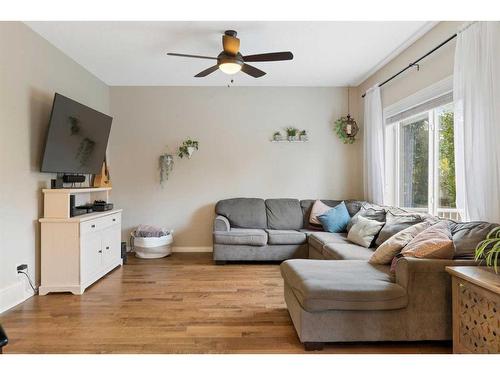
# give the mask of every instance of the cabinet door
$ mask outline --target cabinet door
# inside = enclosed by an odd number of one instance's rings
[[[94,233],[87,233],[81,237],[81,282],[84,283],[90,282],[97,273],[101,270],[102,266],[102,256],[101,237],[101,233],[98,232]]]
[[[102,231],[102,237],[103,259],[103,266],[105,267],[113,265],[117,265],[120,261],[121,257],[121,229],[120,225],[114,225]]]

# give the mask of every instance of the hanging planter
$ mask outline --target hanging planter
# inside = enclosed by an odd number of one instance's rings
[[[335,121],[334,128],[337,135],[342,141],[345,144],[353,144],[355,141],[355,137],[359,130],[359,128],[355,120],[350,116],[349,105],[349,87],[348,89],[348,112],[347,116],[341,117]]]
[[[190,159],[195,150],[198,150],[198,141],[195,141],[188,138],[188,139],[183,142],[181,146],[179,146],[178,153],[178,157],[182,158],[186,157]]]
[[[359,129],[355,120],[349,115],[345,116],[347,117],[342,117],[335,121],[335,130],[338,137],[342,140],[344,144],[353,144],[355,141],[355,137]]]
[[[173,169],[174,163],[174,159],[173,155],[169,154],[162,154],[164,155],[160,155],[159,160],[160,178],[160,182],[163,187],[164,182],[168,180],[169,176]]]

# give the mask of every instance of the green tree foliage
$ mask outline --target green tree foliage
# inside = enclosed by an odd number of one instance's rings
[[[429,127],[427,119],[412,124],[414,133],[415,141],[414,145],[415,149],[413,156],[413,199],[414,207],[427,207],[428,203],[428,163],[429,149],[428,151],[429,144],[428,135]]]
[[[402,164],[403,165],[404,203],[405,207],[427,207],[428,203],[428,151],[429,143],[428,134],[429,128],[427,119],[422,119],[403,126],[402,141],[404,149]]]
[[[440,130],[439,133],[439,180],[440,193],[439,191],[440,206],[454,208],[456,207],[456,196],[455,173],[454,144],[454,119],[453,112],[449,111],[445,111],[439,115]]]

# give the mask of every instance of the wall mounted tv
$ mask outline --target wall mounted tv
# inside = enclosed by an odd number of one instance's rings
[[[54,98],[41,169],[42,172],[86,174],[96,174],[100,172],[104,159],[112,121],[111,117],[77,102],[60,94],[56,93]]]

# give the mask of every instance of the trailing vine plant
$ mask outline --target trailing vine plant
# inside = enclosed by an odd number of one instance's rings
[[[184,141],[183,142],[181,146],[179,146],[178,153],[178,157],[182,158],[186,157],[190,158],[192,151],[190,153],[190,149],[193,150],[198,150],[199,146],[199,145],[198,141],[193,140],[189,138]]]
[[[168,180],[169,176],[173,169],[174,163],[174,158],[171,154],[166,153],[164,154],[159,157],[160,180],[160,182],[161,186]]]

